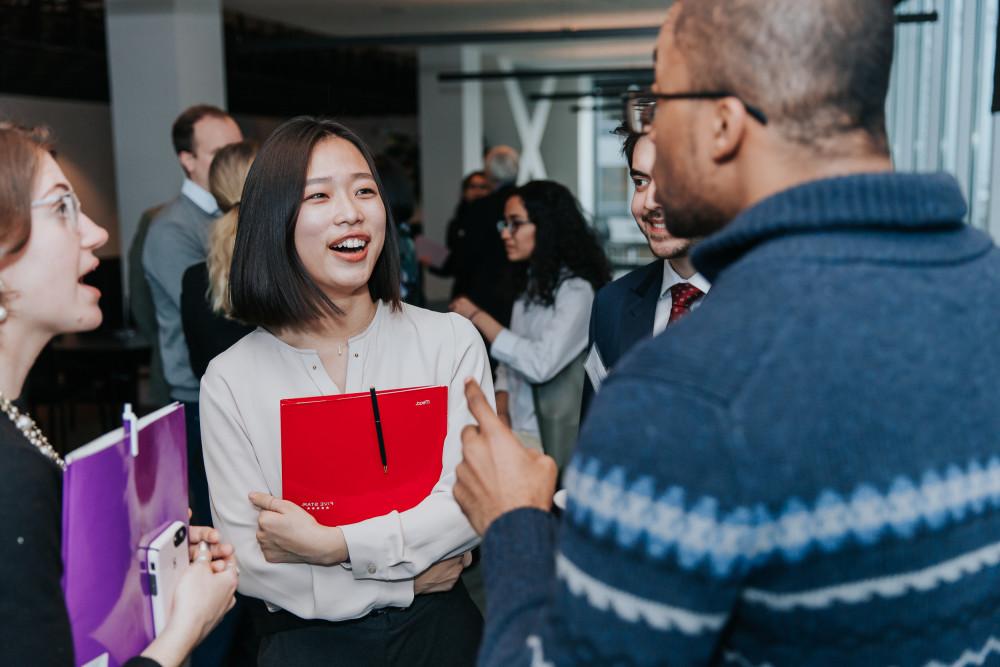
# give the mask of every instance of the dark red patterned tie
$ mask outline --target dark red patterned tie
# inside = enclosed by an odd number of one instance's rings
[[[691,305],[704,294],[700,289],[689,283],[677,283],[670,288],[672,299],[672,306],[668,322],[668,326],[686,315],[690,312]]]

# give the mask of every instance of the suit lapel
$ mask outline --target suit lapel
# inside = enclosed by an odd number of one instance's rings
[[[623,319],[622,328],[622,343],[620,348],[623,352],[633,347],[636,343],[652,334],[656,307],[659,297],[659,288],[662,284],[663,276],[663,261],[656,261],[645,267],[646,274],[643,279],[632,291],[630,295],[632,300],[626,309],[626,315]]]

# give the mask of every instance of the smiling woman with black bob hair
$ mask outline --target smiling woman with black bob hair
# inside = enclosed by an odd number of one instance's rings
[[[294,235],[299,212],[305,202],[302,197],[303,178],[310,160],[309,149],[326,136],[341,138],[354,146],[366,163],[386,215],[391,215],[391,209],[383,194],[383,188],[374,167],[374,159],[360,139],[347,128],[331,121],[297,118],[277,129],[268,144],[272,159],[252,168],[245,184],[231,272],[231,295],[235,317],[270,329],[299,325],[331,315],[342,315],[340,309],[310,276],[296,250]],[[398,233],[395,225],[385,225],[384,252],[378,255],[367,284],[373,301],[386,301],[395,311],[401,307]]]
[[[262,635],[259,665],[473,665],[483,621],[458,578],[477,537],[451,495],[455,468],[461,456],[460,432],[474,421],[464,399],[464,378],[475,377],[493,397],[488,359],[481,338],[471,324],[456,315],[431,312],[400,302],[397,233],[371,156],[359,137],[342,125],[326,119],[299,117],[280,126],[262,146],[249,172],[242,196],[230,283],[234,316],[258,328],[212,361],[201,384],[201,410],[205,457],[216,528],[240,550],[241,592],[250,597]],[[448,430],[444,445],[441,478],[428,497],[412,509],[337,527],[323,526],[299,506],[282,498],[279,400],[283,399],[427,385],[449,386]]]

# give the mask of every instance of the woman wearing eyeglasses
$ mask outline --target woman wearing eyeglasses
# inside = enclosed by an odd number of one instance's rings
[[[62,565],[60,557],[62,460],[30,417],[13,405],[37,356],[55,334],[92,330],[101,323],[100,292],[80,281],[99,264],[93,252],[107,241],[108,233],[81,212],[78,198],[50,153],[44,132],[26,130],[0,123],[0,480],[0,523],[3,527],[0,549],[0,661],[2,665],[64,666],[74,665],[72,637],[60,583]],[[221,559],[212,563],[207,555],[193,563],[178,582],[171,617],[163,633],[139,657],[128,662],[129,667],[180,665],[194,646],[216,625],[232,604],[237,579],[231,546],[218,544],[215,530],[191,527],[192,544],[202,540],[215,542],[211,554]]]
[[[516,189],[505,202],[504,219],[498,225],[510,261],[525,266],[519,277],[518,294],[508,329],[468,299],[460,296],[449,308],[469,319],[490,343],[490,354],[501,363],[497,369],[496,396],[498,413],[529,447],[540,442],[545,452],[554,458],[561,469],[568,460],[578,427],[583,383],[583,354],[587,345],[590,311],[596,291],[610,280],[609,263],[570,190],[554,181],[533,181]]]

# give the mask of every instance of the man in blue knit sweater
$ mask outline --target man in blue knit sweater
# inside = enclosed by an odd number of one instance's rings
[[[569,508],[559,524],[548,512],[555,468],[547,458],[522,449],[496,418],[473,383],[466,389],[481,428],[468,427],[454,494],[482,534],[488,606],[481,665],[979,665],[1000,663],[1000,255],[988,237],[962,223],[967,210],[957,184],[949,175],[893,174],[887,146],[884,107],[893,50],[892,0],[681,0],[671,8],[657,43],[655,106],[633,110],[658,147],[655,177],[671,234],[708,237],[694,252],[695,265],[714,285],[702,307],[665,335],[641,344],[615,368],[592,405],[566,478]]]

